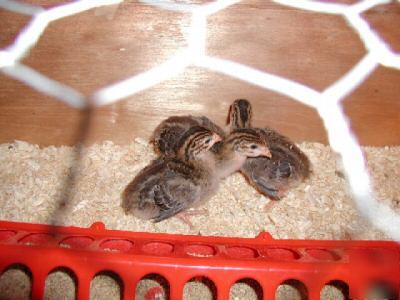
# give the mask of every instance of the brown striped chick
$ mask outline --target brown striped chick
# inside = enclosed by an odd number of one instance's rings
[[[205,128],[211,131],[216,133],[223,138],[224,138],[226,134],[219,126],[215,124],[205,116],[199,117],[189,115],[187,116],[173,116],[168,118],[160,123],[156,128],[153,133],[151,140],[154,146],[155,152],[162,155],[171,156],[176,156],[178,149],[178,145],[179,141],[185,132],[194,126],[200,126]]]
[[[251,128],[252,114],[252,107],[248,100],[242,99],[236,99],[231,105],[229,109],[228,118],[228,130],[231,131],[240,128]]]
[[[214,146],[212,152],[214,153],[216,161],[216,170],[218,178],[224,178],[233,173],[240,170],[248,158],[262,157],[266,159],[271,159],[271,153],[268,145],[263,137],[262,133],[250,128],[240,128],[234,130],[222,141]]]
[[[222,141],[215,144],[211,150],[215,155],[215,159],[217,167],[217,177],[223,178],[239,170],[244,163],[247,157],[252,157],[263,156],[270,157],[271,155],[268,149],[268,145],[262,140],[262,136],[253,129],[242,129],[232,132]],[[226,136],[223,130],[206,117],[182,116],[173,116],[163,121],[156,129],[153,135],[153,141],[156,151],[167,156],[175,156],[177,152],[177,142],[186,131],[193,126],[200,125],[210,130],[215,132],[221,136]],[[239,121],[244,119],[244,113]],[[249,117],[252,115],[250,110]],[[251,147],[255,147],[253,150]]]
[[[288,138],[269,128],[255,130],[260,133],[268,144],[272,155],[270,159],[264,157],[248,158],[241,169],[241,171],[248,180],[252,186],[256,188],[259,192],[273,200],[278,200],[285,195],[288,190],[296,186],[310,176],[310,162],[306,155]],[[251,104],[246,99],[239,99],[234,101],[231,106],[228,120],[230,128],[234,131],[238,128],[252,128],[251,124],[252,112]]]
[[[184,133],[177,144],[178,151],[176,157],[168,157],[164,156],[155,160],[142,170],[125,189],[122,196],[122,203],[121,205],[127,214],[132,214],[139,218],[146,219],[151,219],[155,222],[159,222],[175,215],[191,207],[198,206],[215,193],[218,187],[218,181],[215,176],[215,167],[214,160],[209,150],[215,143],[221,140],[219,136],[211,131],[202,127],[194,126]]]

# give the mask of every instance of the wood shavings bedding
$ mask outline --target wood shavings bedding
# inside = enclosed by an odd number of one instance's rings
[[[276,238],[345,239],[388,239],[383,233],[373,228],[360,217],[347,191],[346,183],[336,168],[335,156],[328,146],[316,143],[303,143],[299,145],[311,160],[313,171],[311,178],[290,192],[280,201],[272,202],[254,190],[238,172],[223,181],[217,194],[204,206],[208,211],[208,215],[190,217],[194,225],[192,229],[176,217],[157,223],[140,220],[124,214],[120,206],[121,192],[137,173],[155,157],[150,145],[143,139],[137,138],[130,145],[122,146],[107,142],[82,149],[81,158],[77,162],[77,147],[49,147],[43,148],[20,141],[13,143],[0,145],[0,219],[26,222],[49,223],[56,216],[56,223],[62,225],[89,226],[92,222],[103,221],[109,229],[223,236],[253,237],[263,230],[267,230]],[[382,148],[364,147],[378,198],[399,211],[400,191],[400,147],[388,147]],[[77,171],[71,186],[66,187],[68,176],[74,164]],[[61,200],[67,204],[63,211],[57,211]],[[266,204],[272,206],[267,210],[263,210]],[[235,226],[240,221],[241,227]]]
[[[335,162],[335,155],[328,146],[316,143],[302,143],[298,146],[309,156],[313,170],[312,175],[308,180],[289,192],[281,201],[272,202],[254,190],[238,172],[223,181],[217,194],[204,206],[208,211],[208,215],[191,217],[193,229],[176,217],[157,223],[137,219],[132,216],[126,216],[120,206],[120,196],[124,188],[143,167],[156,157],[147,141],[137,137],[131,144],[122,146],[107,142],[82,148],[78,159],[78,147],[49,147],[43,148],[20,141],[0,145],[0,219],[4,220],[39,223],[51,223],[53,219],[56,224],[88,227],[95,221],[103,221],[108,229],[222,236],[253,237],[263,230],[270,232],[275,238],[314,239],[389,239],[384,233],[374,228],[360,217],[347,191],[347,186]],[[386,203],[400,213],[400,146],[379,148],[364,147],[378,200]],[[250,295],[243,287],[233,293],[237,295]],[[287,290],[282,293],[283,299],[292,292]],[[3,285],[7,288],[7,283],[0,283],[0,293]],[[71,178],[71,171],[75,172],[76,176]],[[105,284],[107,290],[112,284]]]

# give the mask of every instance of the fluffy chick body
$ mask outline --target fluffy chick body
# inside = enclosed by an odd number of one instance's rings
[[[292,142],[284,136],[269,128],[264,128],[262,131],[269,145],[272,155],[271,159],[265,159],[264,157],[248,158],[242,166],[241,171],[258,191],[272,199],[277,200],[284,196],[288,190],[295,187],[301,182],[308,178],[310,173],[310,164],[306,155]]]
[[[191,207],[195,207],[202,204],[208,199],[217,191],[219,182],[215,176],[215,166],[212,154],[208,151],[214,143],[220,140],[219,136],[206,129],[196,126],[189,129],[182,137],[178,145],[179,150],[176,157],[163,156],[153,161],[138,174],[134,179],[125,189],[122,196],[122,206],[127,214],[131,213],[137,217],[144,219],[151,219],[157,223]]]
[[[268,144],[271,154],[271,158],[259,157],[251,158],[247,158],[242,167],[241,171],[253,187],[266,196],[272,199],[277,200],[284,196],[287,191],[306,179],[310,174],[310,162],[306,155],[288,138],[270,128],[259,129],[251,127],[252,111],[251,105],[246,99],[239,99],[234,101],[230,108],[229,123],[231,130],[235,130],[238,128],[252,128],[260,133]]]

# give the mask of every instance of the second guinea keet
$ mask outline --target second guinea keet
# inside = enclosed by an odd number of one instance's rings
[[[244,99],[237,99],[231,104],[229,108],[228,119],[228,130],[231,131],[240,128],[251,128],[252,114],[252,107],[248,101]]]
[[[295,187],[309,176],[310,172],[310,163],[307,157],[291,140],[272,129],[268,128],[259,129],[251,127],[251,105],[246,99],[238,99],[233,102],[230,108],[229,123],[231,130],[234,131],[238,128],[251,128],[259,133],[268,144],[272,155],[270,160],[262,157],[252,158],[248,158],[242,166],[241,171],[248,180],[250,184],[267,197],[277,200],[284,196],[288,189]]]
[[[173,156],[177,155],[178,148],[178,144],[184,134],[192,127],[196,126],[200,126],[205,128],[217,134],[224,139],[225,133],[220,127],[204,116],[195,116],[187,115],[185,116],[172,116],[164,120],[157,126],[152,135],[151,141],[153,144],[155,152],[162,155]]]
[[[177,156],[178,142],[186,131],[195,126],[202,126],[212,131],[225,138],[220,142],[216,143],[210,150],[215,154],[216,173],[219,178],[223,178],[239,170],[244,163],[247,157],[255,157],[259,156],[272,157],[266,142],[263,138],[261,133],[249,128],[238,128],[230,133],[226,136],[221,128],[206,117],[189,116],[172,116],[161,122],[154,131],[152,140],[156,151],[157,152],[167,156]],[[243,109],[249,108],[250,111],[237,111],[234,113],[241,116],[233,118],[242,123],[237,126],[246,125],[246,120],[250,121],[251,117],[251,107],[244,105]]]

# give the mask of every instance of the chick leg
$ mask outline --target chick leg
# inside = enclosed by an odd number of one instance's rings
[[[277,202],[276,200],[271,200],[271,198],[267,204],[265,204],[264,209],[263,207],[264,212],[269,212],[271,211],[273,207]]]
[[[188,225],[191,230],[195,229],[193,224],[190,219],[190,217],[195,216],[207,216],[209,213],[207,209],[205,208],[201,208],[203,209],[195,209],[184,211],[178,214],[177,216],[181,221],[187,225]]]

